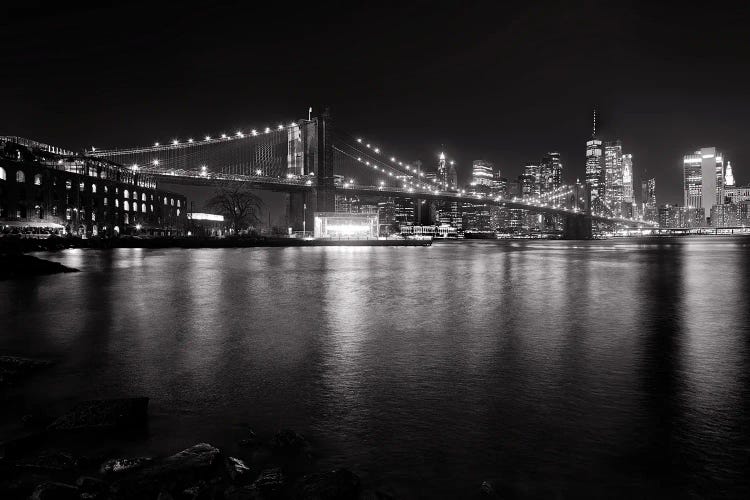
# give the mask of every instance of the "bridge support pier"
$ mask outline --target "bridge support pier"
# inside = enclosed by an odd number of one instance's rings
[[[591,239],[592,237],[592,219],[590,215],[584,214],[566,215],[565,220],[563,234],[564,239],[572,240]]]
[[[288,227],[292,228],[292,231],[303,231],[312,232],[314,229],[314,214],[317,210],[315,196],[310,191],[303,191],[299,192],[292,192],[287,194],[287,221]]]

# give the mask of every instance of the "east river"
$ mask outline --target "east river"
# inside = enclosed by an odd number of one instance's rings
[[[263,434],[290,427],[311,438],[323,467],[345,466],[359,473],[366,482],[402,497],[461,497],[476,493],[484,479],[499,479],[520,491],[543,491],[542,496],[590,497],[738,497],[749,493],[750,445],[750,239],[729,238],[604,241],[473,241],[437,243],[430,248],[354,247],[167,250],[73,250],[35,255],[81,269],[79,273],[0,282],[0,352],[52,359],[57,363],[24,385],[24,404],[60,411],[83,399],[145,395],[151,397],[149,437],[132,444],[133,452],[172,453],[202,440],[230,450],[242,433],[241,421]]]

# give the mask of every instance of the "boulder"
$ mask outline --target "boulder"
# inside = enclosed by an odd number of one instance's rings
[[[36,359],[14,356],[6,356],[4,355],[0,357],[0,388],[4,385],[12,385],[36,371],[49,366],[52,362],[45,360]]]
[[[152,459],[145,457],[136,457],[132,458],[119,458],[107,460],[101,466],[99,471],[103,474],[107,474],[123,472],[138,468],[149,462]]]
[[[215,471],[221,451],[207,443],[200,443],[171,456],[161,459],[153,460],[135,470],[111,486],[117,497],[145,497],[154,496],[160,491],[165,491],[170,493],[181,492],[187,488],[194,486],[198,480],[210,477]]]
[[[87,401],[77,404],[71,411],[60,417],[48,427],[52,430],[66,430],[85,429],[128,428],[145,426],[148,416],[147,411],[149,398],[145,397],[99,400]]]
[[[44,471],[66,471],[75,469],[78,465],[75,457],[70,452],[58,450],[45,450],[36,457],[20,460],[16,462],[16,467]]]
[[[360,480],[357,475],[346,469],[337,469],[331,472],[321,473],[309,474],[300,479],[297,485],[297,498],[307,500],[356,500],[360,492]]]
[[[79,492],[77,488],[71,485],[55,482],[45,482],[38,485],[34,490],[30,498],[32,500],[79,500]]]
[[[243,438],[244,439],[239,440],[237,444],[241,447],[251,447],[259,445],[260,441],[257,436],[252,430],[248,430],[247,437]]]
[[[273,438],[273,446],[275,451],[287,455],[296,455],[303,451],[309,450],[310,445],[306,438],[300,434],[290,429],[283,429],[275,434]]]
[[[273,498],[280,495],[284,485],[284,477],[280,468],[269,469],[263,470],[253,484],[252,487],[265,497]]]
[[[230,478],[233,482],[239,483],[247,481],[250,475],[250,469],[245,462],[240,459],[233,457],[228,457],[225,461],[225,468]]]

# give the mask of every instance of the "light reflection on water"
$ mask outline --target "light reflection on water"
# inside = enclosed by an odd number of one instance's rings
[[[448,242],[428,248],[335,248],[67,251],[44,256],[81,269],[82,273],[0,283],[1,350],[58,359],[57,365],[28,384],[27,403],[48,401],[58,410],[82,398],[143,394],[152,397],[152,434],[143,447],[168,452],[202,439],[227,447],[243,436],[235,423],[245,420],[263,433],[289,426],[310,434],[321,451],[323,465],[346,465],[405,496],[462,495],[488,478],[500,478],[513,487],[577,495],[737,495],[746,491],[750,426],[748,420],[748,306],[750,255],[744,239],[680,239],[577,242]]]

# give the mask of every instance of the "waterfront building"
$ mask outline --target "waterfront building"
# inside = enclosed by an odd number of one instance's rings
[[[350,213],[328,212],[314,212],[314,238],[321,238],[344,239],[364,239],[377,238],[378,234],[378,213]]]
[[[691,208],[702,208],[706,214],[710,214],[712,206],[724,203],[724,166],[722,154],[713,147],[705,147],[683,157],[684,205]]]
[[[740,225],[740,214],[739,205],[732,203],[728,203],[726,204],[719,204],[712,206],[710,214],[710,219],[711,227],[723,228],[724,227],[736,227]]]
[[[750,200],[750,185],[743,186],[729,186],[725,187],[724,192],[724,196],[725,202],[730,203],[738,203]]]
[[[393,199],[388,199],[388,201],[378,202],[378,236],[388,236],[397,233],[398,229],[396,221],[396,211]]]
[[[46,225],[64,229],[66,233],[84,236],[113,236],[121,234],[141,233],[159,235],[182,235],[187,229],[187,201],[183,195],[158,189],[155,178],[141,172],[135,167],[130,168],[102,159],[90,157],[57,147],[17,137],[0,137],[0,226]]]
[[[641,187],[641,193],[642,215],[643,220],[650,221],[657,221],[657,205],[655,189],[655,178],[642,180]]]

